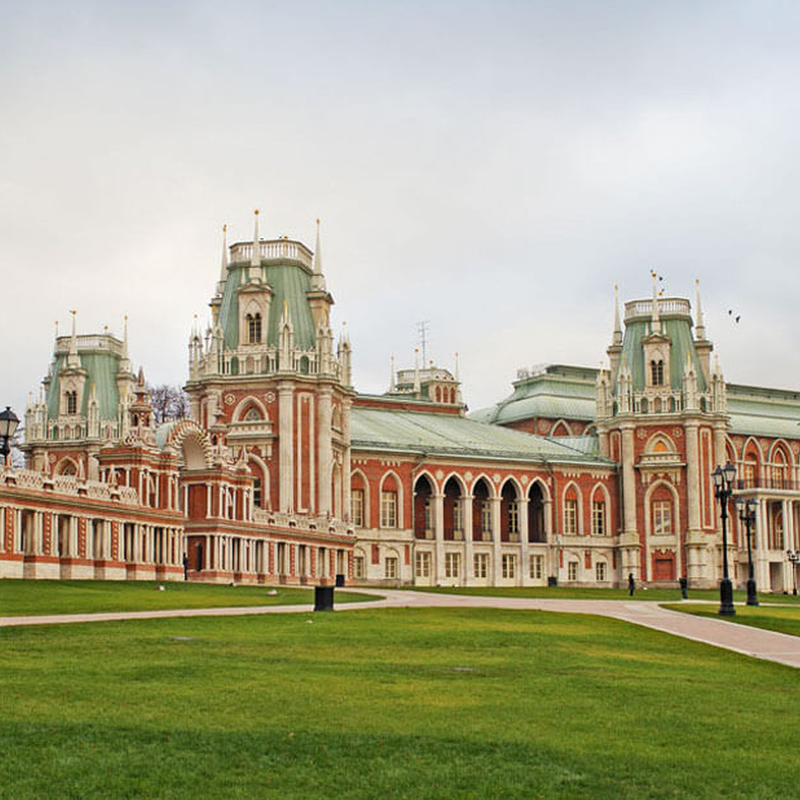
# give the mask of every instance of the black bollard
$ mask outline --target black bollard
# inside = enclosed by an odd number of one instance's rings
[[[315,598],[314,611],[334,611],[334,586],[316,586],[314,596]]]

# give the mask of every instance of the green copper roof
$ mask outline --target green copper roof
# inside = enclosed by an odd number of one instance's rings
[[[670,338],[670,360],[669,367],[671,388],[679,391],[682,387],[682,382],[688,353],[692,360],[697,377],[699,391],[706,391],[706,381],[695,349],[690,321],[684,318],[661,319],[662,331]],[[622,355],[632,376],[634,389],[643,390],[646,384],[644,354],[642,342],[651,332],[650,322],[642,318],[626,322]]]
[[[538,462],[592,463],[611,467],[613,462],[595,455],[589,443],[571,446],[574,437],[569,437],[570,444],[562,443],[560,438],[544,438],[493,425],[483,423],[458,416],[450,415],[353,407],[351,414],[351,436],[353,448],[357,450],[379,450],[433,455],[476,457]]]
[[[119,394],[115,376],[119,370],[119,359],[113,352],[91,352],[79,354],[81,366],[87,373],[80,412],[84,417],[87,413],[88,403],[94,383],[99,408],[99,419],[115,421],[118,415]],[[58,375],[65,366],[66,356],[61,353],[56,355],[52,370],[53,377],[46,398],[48,419],[57,419],[59,412],[59,386]]]
[[[306,295],[310,288],[311,276],[302,266],[291,264],[270,264],[261,268],[264,282],[273,290],[266,328],[267,344],[277,347],[279,322],[283,313],[284,301],[288,302],[289,312],[293,328],[295,348],[312,349],[316,342],[314,326]],[[244,284],[250,266],[240,262],[230,266],[220,309],[220,321],[223,331],[225,349],[237,349],[239,344],[239,288]]]
[[[730,432],[736,434],[769,436],[791,438],[800,438],[800,392],[728,384],[728,410],[730,417]]]
[[[514,391],[509,397],[492,407],[478,410],[470,414],[469,418],[476,421],[499,424],[506,424],[519,420],[540,417],[557,419],[561,418],[591,421],[595,419],[596,405],[595,389],[596,369],[558,365],[548,365],[543,371],[531,376],[522,378],[514,383]]]

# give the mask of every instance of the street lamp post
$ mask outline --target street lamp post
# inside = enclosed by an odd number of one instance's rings
[[[732,493],[732,486],[736,476],[736,467],[729,462],[723,468],[719,466],[712,473],[715,489],[715,497],[720,501],[720,512],[722,525],[723,551],[723,577],[720,583],[720,600],[719,615],[732,616],[736,614],[733,602],[733,587],[729,577],[727,553],[727,529],[728,503]]]
[[[5,410],[0,413],[0,455],[2,455],[4,463],[11,450],[11,440],[19,424],[19,420],[8,405]]]
[[[747,582],[747,599],[746,604],[752,606],[758,606],[759,604],[753,566],[751,546],[751,531],[755,524],[755,502],[750,499],[745,500],[740,497],[735,500],[739,510],[739,520],[744,523],[746,530],[749,576]]]
[[[800,550],[793,552],[791,550],[787,550],[787,558],[792,564],[793,586],[793,594],[797,596],[797,587],[796,566],[800,561]]]

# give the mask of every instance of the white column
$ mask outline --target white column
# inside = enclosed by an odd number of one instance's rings
[[[342,428],[342,436],[345,447],[343,454],[342,469],[342,518],[350,521],[351,496],[351,457],[350,434],[350,411],[351,403],[342,401],[341,406]]]
[[[500,585],[502,578],[501,539],[501,516],[500,511],[501,501],[501,497],[492,497],[489,501],[491,505],[492,519],[492,533],[493,563],[492,567],[493,581],[492,585],[496,586]]]
[[[687,494],[688,528],[689,534],[700,532],[700,495],[703,490],[699,477],[699,455],[698,426],[697,422],[693,421],[685,424],[687,452]]]
[[[462,513],[464,528],[464,551],[465,555],[464,576],[463,581],[465,586],[471,584],[474,577],[474,560],[473,537],[473,503],[474,497],[468,494],[461,498],[462,505]]]
[[[435,575],[437,584],[442,583],[445,579],[444,558],[444,495],[438,493],[432,494],[435,549]]]
[[[294,460],[293,433],[294,429],[293,412],[293,382],[282,382],[278,384],[279,408],[279,504],[281,513],[292,514],[294,507],[293,484]]]
[[[529,544],[529,526],[528,501],[527,494],[523,494],[522,498],[518,500],[518,512],[520,539],[520,555],[521,562],[520,575],[518,585],[522,586],[530,583]]]
[[[318,450],[318,472],[319,476],[318,491],[319,497],[318,510],[319,516],[326,516],[332,512],[332,466],[333,462],[332,443],[332,391],[330,386],[325,385],[320,388],[317,407],[318,421],[317,428]],[[349,472],[343,479],[349,481]],[[350,509],[344,509],[343,518]]]

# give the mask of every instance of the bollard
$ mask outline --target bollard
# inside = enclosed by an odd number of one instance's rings
[[[335,586],[338,588],[345,586],[345,575],[341,573],[337,573],[335,579]]]
[[[314,594],[315,600],[314,611],[334,611],[334,586],[316,586]]]

